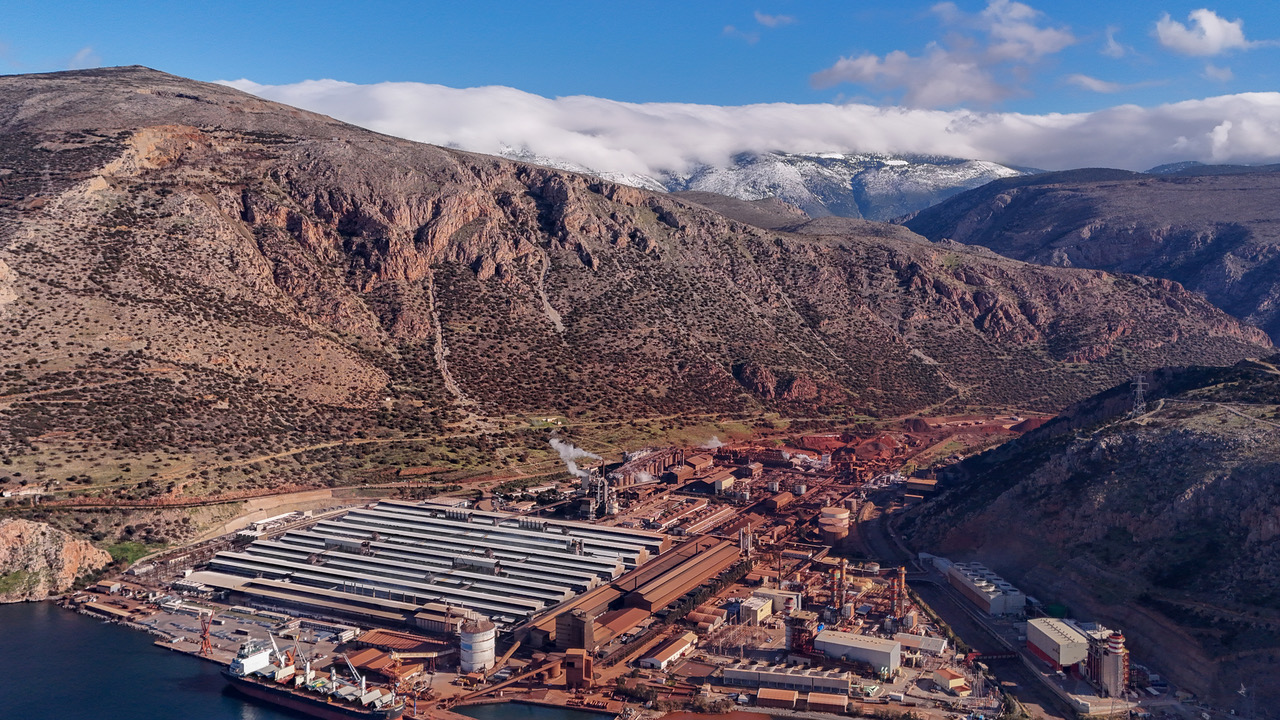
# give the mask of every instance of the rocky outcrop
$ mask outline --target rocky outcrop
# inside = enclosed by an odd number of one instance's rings
[[[0,523],[0,603],[39,600],[66,591],[78,578],[103,568],[113,560],[108,553],[49,525],[20,519],[2,519]]]

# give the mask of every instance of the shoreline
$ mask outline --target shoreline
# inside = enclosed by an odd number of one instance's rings
[[[49,604],[63,610],[106,624],[116,625],[130,630],[143,632],[158,639],[152,641],[153,646],[211,663],[219,667],[228,667],[229,663],[212,656],[200,655],[198,646],[186,642],[193,647],[182,647],[183,637],[161,629],[95,612],[92,608],[76,605],[70,602],[70,593],[28,602]],[[570,710],[595,714],[602,718],[617,718],[621,714],[606,709],[556,703],[548,701],[513,697],[509,698],[481,698],[452,708],[489,705],[516,704],[540,707],[557,710]],[[475,720],[469,716],[445,708],[431,707],[412,715],[407,709],[404,716],[407,720]]]

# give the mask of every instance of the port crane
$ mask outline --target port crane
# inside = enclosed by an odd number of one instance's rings
[[[210,635],[213,618],[215,613],[212,611],[200,613],[201,632],[200,637],[200,648],[198,654],[202,657],[210,657],[212,653],[212,645]]]

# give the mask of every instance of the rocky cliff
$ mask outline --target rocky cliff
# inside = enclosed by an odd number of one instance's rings
[[[113,560],[108,553],[84,541],[75,539],[68,534],[42,523],[10,518],[0,520],[0,603],[40,600],[69,589],[77,579],[104,567]]]
[[[1163,670],[1179,685],[1234,708],[1243,699],[1234,694],[1242,680],[1256,693],[1260,706],[1280,698],[1280,678],[1274,671],[1280,652],[1280,376],[1278,357],[1226,367],[1159,371],[1151,379],[1147,414],[1127,420],[1132,401],[1129,387],[1121,386],[1074,406],[1053,421],[1007,445],[962,463],[942,481],[943,495],[911,514],[904,528],[916,544],[956,559],[980,558],[1043,601],[1066,603],[1077,616],[1122,627],[1139,661]]]
[[[932,244],[900,227],[860,221],[810,222],[792,232],[742,223],[698,204],[589,177],[389,138],[230,90],[136,67],[0,78],[0,252],[5,346],[0,350],[11,420],[3,438],[8,453],[148,452],[157,472],[174,452],[209,452],[227,462],[389,429],[431,437],[461,418],[512,419],[541,413],[608,420],[718,413],[897,414],[948,404],[1058,409],[1139,369],[1174,363],[1225,363],[1270,352],[1269,340],[1171,282],[1087,270],[1037,267],[955,244]]]
[[[1235,316],[1266,330],[1273,338],[1280,337],[1280,173],[1261,172],[1213,175],[1149,175],[1109,170],[1067,172],[998,180],[922,211],[905,222],[907,227],[933,240],[945,239],[988,247],[1008,257],[1055,266],[1091,268],[1161,277],[1177,281]]]

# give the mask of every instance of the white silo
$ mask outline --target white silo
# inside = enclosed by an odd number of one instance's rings
[[[496,626],[489,619],[464,623],[461,629],[460,646],[460,666],[463,673],[482,672],[492,668],[495,662]]]

